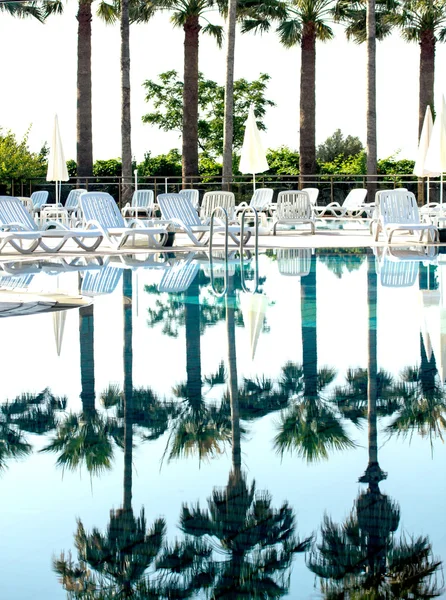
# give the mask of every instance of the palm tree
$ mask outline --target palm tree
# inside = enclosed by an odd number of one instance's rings
[[[332,39],[334,33],[325,21],[331,17],[331,0],[291,0],[288,4],[288,17],[279,25],[278,30],[280,40],[285,47],[291,47],[299,43],[301,50],[300,105],[300,114],[299,169],[300,173],[299,184],[302,188],[310,176],[316,174],[316,146],[315,142],[316,120],[316,99],[315,92],[316,70],[316,40],[326,41]]]
[[[183,184],[191,184],[198,175],[198,79],[199,37],[201,31],[212,35],[220,48],[222,44],[223,34],[223,27],[211,24],[206,17],[206,13],[212,10],[215,6],[214,0],[154,0],[149,3],[145,0],[141,0],[135,7],[132,19],[137,22],[146,22],[152,15],[154,10],[169,10],[174,12],[171,18],[173,25],[184,29],[183,121],[182,130],[182,170]],[[201,21],[206,20],[206,25],[202,28]]]
[[[358,43],[366,42],[367,56],[366,84],[367,88],[366,99],[366,123],[367,130],[366,139],[367,173],[369,177],[367,188],[369,198],[375,198],[376,182],[372,179],[377,173],[377,137],[376,114],[376,40],[382,39],[391,32],[392,26],[390,17],[395,8],[395,0],[337,0],[335,11],[335,20],[347,22],[346,33],[348,39],[353,39]]]
[[[286,502],[277,510],[271,506],[272,498],[268,492],[256,492],[255,481],[249,487],[246,477],[241,468],[241,433],[238,398],[234,308],[234,293],[230,282],[226,302],[226,320],[228,343],[228,385],[230,400],[232,431],[232,466],[227,485],[223,490],[215,489],[208,501],[208,509],[200,509],[199,505],[192,507],[183,504],[180,520],[180,527],[185,534],[196,539],[203,539],[218,552],[218,560],[209,555],[207,578],[203,578],[210,597],[226,599],[247,597],[277,598],[287,594],[288,587],[289,568],[295,553],[305,551],[310,540],[299,541],[294,534],[295,525],[293,511]]]
[[[15,17],[22,18],[31,17],[36,18],[39,22],[44,23],[45,15],[41,7],[37,6],[34,2],[25,2],[18,0],[20,1],[14,1],[0,2],[0,12],[3,12]]]
[[[427,2],[420,0],[408,0],[400,3],[394,15],[394,22],[400,27],[405,40],[418,43],[420,48],[419,77],[419,126],[418,137],[420,137],[427,105],[433,112],[434,106],[435,55],[436,43],[446,41],[446,5],[444,0],[431,0]]]

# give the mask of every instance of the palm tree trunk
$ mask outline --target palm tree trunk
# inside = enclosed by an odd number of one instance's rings
[[[132,191],[132,164],[131,141],[131,121],[130,98],[130,61],[129,0],[121,0],[121,91],[122,95],[121,116],[122,159],[122,189],[121,200],[123,205],[131,201]]]
[[[424,31],[421,36],[420,45],[419,83],[419,125],[418,138],[420,138],[426,110],[427,106],[430,106],[432,113],[434,108],[434,89],[435,67],[435,37],[433,31]],[[418,182],[418,198],[419,204],[424,204],[424,179],[420,178]]]
[[[202,381],[201,372],[200,317],[199,294],[198,274],[188,289],[188,296],[185,302],[186,357],[187,387],[189,400],[192,406],[199,407],[201,403],[201,395]]]
[[[184,25],[185,38],[184,39],[184,78],[183,99],[182,166],[183,185],[194,183],[192,177],[198,177],[198,66],[199,34],[200,28],[198,16],[189,16]]]
[[[309,180],[311,175],[316,173],[315,128],[316,102],[315,91],[316,63],[316,32],[313,24],[305,24],[302,36],[301,45],[301,69],[300,92],[300,142],[299,151],[300,155],[299,166],[300,172],[299,183],[300,187],[304,187],[305,182]]]
[[[315,399],[318,393],[317,382],[317,305],[316,282],[316,256],[312,256],[310,273],[306,276],[301,278],[301,310],[302,332],[303,362],[303,373],[306,399]]]
[[[366,102],[367,122],[367,139],[366,143],[367,165],[367,185],[369,201],[373,201],[375,196],[376,190],[377,156],[377,131],[376,108],[376,30],[375,7],[375,0],[367,0],[366,28],[367,40],[367,98]]]
[[[233,276],[228,278],[228,292],[226,296],[226,324],[228,344],[229,389],[231,412],[232,440],[232,460],[233,472],[239,479],[241,472],[241,450],[240,417],[238,392],[236,346],[234,308],[235,298],[233,280]]]
[[[131,511],[132,497],[132,459],[133,437],[133,359],[132,336],[133,332],[132,313],[133,304],[132,273],[131,269],[125,269],[123,275],[123,296],[124,338],[123,353],[124,375],[124,488],[123,507],[124,511]]]
[[[92,176],[93,160],[92,133],[92,87],[91,64],[91,22],[92,18],[91,5],[91,0],[80,0],[77,16],[78,24],[78,54],[77,77],[77,168],[78,176],[83,177]]]
[[[81,390],[80,396],[82,403],[84,414],[92,414],[95,410],[95,379],[94,356],[94,307],[93,304],[79,308],[79,329],[80,351]]]
[[[229,5],[227,25],[227,42],[226,65],[225,97],[224,112],[223,152],[223,186],[229,191],[233,173],[232,168],[233,125],[234,86],[235,38],[236,40],[236,16],[237,0],[229,0]]]
[[[373,255],[368,254],[367,259],[367,285],[368,307],[368,387],[367,391],[368,395],[368,419],[369,429],[368,433],[369,455],[369,466],[378,464],[377,423],[376,403],[377,399],[377,276],[376,274]]]

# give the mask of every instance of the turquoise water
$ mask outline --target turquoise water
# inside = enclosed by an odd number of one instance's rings
[[[130,258],[123,262],[94,261],[85,269],[62,271],[59,264],[28,265],[28,291],[34,293],[63,291],[87,299],[81,309],[0,318],[2,381],[0,457],[2,528],[0,597],[21,600],[59,598],[299,598],[418,598],[443,595],[443,562],[446,557],[444,447],[446,355],[446,300],[443,291],[445,276],[440,256],[419,261],[403,252],[389,260],[366,251],[273,251],[246,259],[241,271],[237,257],[230,257],[226,278],[221,256],[213,260],[213,279],[206,255],[161,255],[138,268]],[[2,284],[21,290],[16,279]]]

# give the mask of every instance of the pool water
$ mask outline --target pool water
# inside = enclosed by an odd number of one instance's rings
[[[446,558],[445,468],[446,360],[446,271],[440,257],[418,257],[410,250],[395,257],[375,255],[369,250],[270,250],[256,258],[231,256],[226,267],[220,256],[210,264],[205,254],[165,254],[140,266],[134,261],[93,261],[83,269],[61,269],[42,263],[32,270],[16,264],[13,278],[0,284],[20,292],[25,277],[29,292],[82,294],[85,301],[79,308],[0,318],[2,387],[0,457],[2,528],[0,598],[17,600],[143,598],[411,598],[444,597],[443,562]]]

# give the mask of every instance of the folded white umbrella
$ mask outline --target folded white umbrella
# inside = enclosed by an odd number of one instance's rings
[[[243,296],[241,301],[242,307],[243,320],[248,333],[249,342],[251,353],[251,358],[253,361],[254,358],[260,333],[262,329],[264,321],[266,309],[268,305],[268,298],[262,294],[254,293],[256,294],[247,294]]]
[[[413,172],[415,175],[421,178],[427,177],[427,203],[429,203],[429,180],[430,176],[437,176],[441,174],[438,172],[433,172],[425,168],[426,157],[432,135],[433,125],[433,120],[430,106],[427,105],[419,142],[416,159]]]
[[[251,173],[253,176],[253,186],[255,191],[255,174],[263,172],[269,169],[269,167],[264,150],[255,118],[253,104],[249,109],[248,117],[245,124],[245,128],[244,139],[241,151],[241,155],[239,169],[242,173]]]
[[[435,173],[440,175],[440,203],[443,203],[443,174],[446,170],[446,104],[443,94],[439,112],[438,112],[433,126],[432,133],[428,149],[424,163],[424,169],[432,174]]]
[[[53,312],[53,326],[55,338],[57,355],[60,356],[62,345],[64,331],[66,318],[66,312],[68,312],[64,310],[60,310],[62,311]]]
[[[56,181],[56,207],[60,201],[60,181],[67,181],[69,177],[63,150],[59,128],[57,115],[55,115],[53,133],[48,162],[47,181]]]

